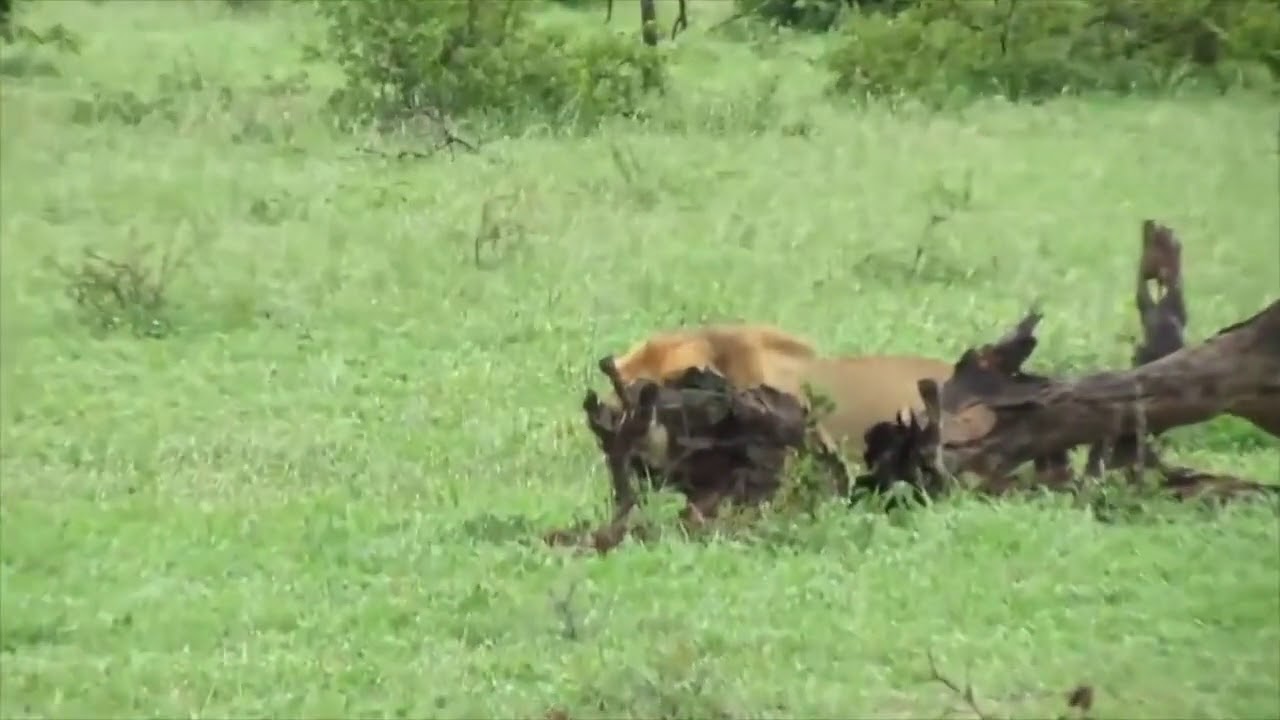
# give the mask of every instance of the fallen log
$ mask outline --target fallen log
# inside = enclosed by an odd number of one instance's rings
[[[1099,477],[1106,468],[1125,469],[1131,483],[1139,483],[1144,467],[1160,474],[1163,488],[1180,499],[1207,494],[1225,497],[1262,490],[1280,492],[1280,487],[1164,464],[1148,439],[1168,429],[1205,420],[1222,413],[1239,415],[1272,435],[1280,436],[1280,313],[1276,303],[1249,319],[1222,330],[1213,339],[1187,350],[1184,336],[1188,318],[1183,287],[1181,244],[1171,229],[1152,220],[1143,221],[1135,301],[1144,334],[1133,356],[1134,371],[1099,373],[1079,379],[1057,381],[1023,372],[1021,366],[1035,348],[1034,328],[1039,313],[1030,313],[1014,331],[995,343],[964,354],[952,379],[941,388],[920,386],[926,402],[925,423],[910,417],[869,431],[866,462],[872,471],[855,485],[882,488],[899,479],[915,485],[920,494],[934,495],[945,483],[937,478],[970,470],[983,476],[976,490],[996,496],[1020,488],[1011,471],[1031,457],[1036,464],[1036,486],[1059,490],[1077,487],[1065,453],[1078,444],[1091,445],[1085,475]],[[1153,298],[1147,284],[1155,280],[1159,297]]]
[[[877,453],[898,459],[874,470],[880,485],[895,480],[920,484],[919,477],[952,477],[969,471],[982,478],[975,489],[986,494],[1002,494],[1018,487],[1011,472],[1032,458],[1056,457],[1079,445],[1101,443],[1112,437],[1159,432],[1237,411],[1242,406],[1280,415],[1280,300],[1251,317],[1226,328],[1204,342],[1127,371],[1107,371],[1072,379],[1056,380],[1023,372],[1021,366],[1035,344],[1025,340],[1016,352],[995,344],[966,352],[957,364],[953,377],[941,386],[929,379],[918,384],[925,407],[924,420],[901,418],[868,431],[868,457]],[[1164,475],[1164,487],[1180,498],[1211,492],[1225,496],[1261,492],[1280,492],[1280,486],[1158,464],[1153,468]],[[1073,482],[1039,482],[1053,489],[1069,489]],[[929,486],[921,484],[921,491],[931,495]]]
[[[1100,442],[1119,435],[1162,431],[1203,421],[1246,405],[1280,413],[1280,300],[1246,320],[1226,328],[1206,341],[1130,370],[1101,372],[1075,379],[1057,380],[1015,376],[998,389],[983,386],[982,357],[971,351],[963,356],[945,390],[953,408],[942,421],[941,438],[948,466],[954,471],[980,469],[985,473],[1004,474],[1033,457],[1062,452],[1082,444]]]

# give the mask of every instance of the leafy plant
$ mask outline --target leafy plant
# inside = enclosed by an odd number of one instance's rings
[[[453,115],[482,115],[518,126],[549,122],[589,128],[606,116],[638,114],[645,94],[664,85],[663,57],[658,51],[604,30],[571,35],[563,28],[540,28],[527,21],[525,3],[513,0],[317,0],[318,11],[328,24],[328,54],[340,65],[346,77],[346,85],[331,97],[330,106],[344,124],[375,121],[385,126],[433,111]]]
[[[918,0],[898,13],[864,13],[841,29],[842,39],[826,58],[834,77],[831,89],[837,94],[875,96],[909,95],[937,104],[978,95],[1000,95],[1013,100],[1038,100],[1061,94],[1092,91],[1133,92],[1165,92],[1189,83],[1224,89],[1238,84],[1273,86],[1280,73],[1280,7],[1261,0],[1179,0],[1155,6],[1136,0],[1063,0],[1056,2]]]
[[[735,0],[739,16],[758,18],[773,25],[811,32],[827,32],[839,26],[845,18],[860,11],[895,13],[912,5],[915,0]]]
[[[153,248],[139,245],[121,259],[111,258],[85,248],[80,264],[70,267],[52,261],[54,269],[64,278],[67,297],[73,302],[81,321],[96,332],[104,333],[124,328],[141,337],[159,338],[170,334],[173,328],[167,291],[174,272],[183,266],[189,254],[176,252],[169,246],[155,263],[147,259]]]

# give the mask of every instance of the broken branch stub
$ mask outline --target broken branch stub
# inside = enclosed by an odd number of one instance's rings
[[[986,353],[996,364],[994,369],[1009,375],[1021,372],[1021,366],[1029,357],[1037,345],[1038,341],[1034,334],[1035,329],[1043,318],[1043,314],[1036,307],[1032,307],[1024,317],[1012,329],[993,344],[985,347]]]
[[[867,472],[854,480],[853,487],[858,490],[879,494],[887,493],[896,482],[903,482],[912,488],[912,497],[918,502],[926,498],[935,498],[945,493],[947,474],[939,461],[940,404],[937,385],[931,381],[921,382],[920,389],[925,409],[924,422],[911,410],[898,416],[894,421],[878,423],[866,431],[863,459]],[[892,507],[897,503],[891,499],[885,509]]]
[[[1138,267],[1135,302],[1143,333],[1143,340],[1135,350],[1133,361],[1135,366],[1151,362],[1185,347],[1184,336],[1188,318],[1184,295],[1181,265],[1181,244],[1171,229],[1147,219],[1142,225],[1142,249]],[[1153,298],[1148,283],[1154,279],[1161,294],[1158,299]]]
[[[1181,277],[1181,244],[1172,229],[1153,220],[1149,219],[1143,221],[1141,229],[1142,245],[1138,271],[1138,282],[1154,280],[1167,287],[1172,285]]]
[[[648,383],[638,395],[637,401],[620,409],[601,403],[593,391],[589,390],[582,406],[587,416],[589,428],[597,438],[605,457],[612,484],[616,516],[624,515],[638,502],[635,491],[629,476],[636,468],[642,444],[649,437],[652,426],[657,387]]]
[[[1024,372],[1021,367],[1037,346],[1038,341],[1033,332],[1043,315],[1033,308],[1008,332],[995,342],[965,351],[954,367],[952,378],[938,390],[942,412],[949,412],[958,408],[970,397],[995,393],[1011,385],[1026,385],[1044,382],[1044,377]]]
[[[1185,331],[1188,317],[1185,303],[1181,262],[1181,243],[1170,228],[1148,219],[1141,224],[1141,243],[1136,282],[1135,303],[1142,331],[1142,339],[1133,351],[1132,364],[1137,367],[1154,361],[1185,348]],[[1092,477],[1099,477],[1105,467],[1124,468],[1135,474],[1135,468],[1162,466],[1150,438],[1130,434],[1108,439],[1090,446],[1085,472]],[[1160,294],[1159,300],[1152,297],[1149,282],[1154,279]]]

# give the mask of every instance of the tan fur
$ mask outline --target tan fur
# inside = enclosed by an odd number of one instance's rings
[[[745,387],[766,384],[790,391],[799,387],[799,378],[806,364],[817,357],[816,351],[808,342],[773,326],[761,325],[711,325],[662,333],[636,345],[614,361],[624,384],[643,379],[655,382],[670,380],[690,368],[707,368],[725,376],[734,386]]]
[[[846,454],[857,456],[864,450],[864,432],[877,422],[893,420],[908,408],[923,410],[917,387],[919,379],[931,378],[940,383],[950,377],[953,365],[942,361],[912,356],[876,356],[820,357],[810,343],[771,325],[713,325],[662,333],[638,344],[614,360],[622,378],[627,383],[644,378],[657,383],[672,379],[689,368],[709,368],[725,376],[736,388],[767,384],[804,399],[803,387],[807,383],[830,399],[834,407],[820,424],[826,436],[840,445]]]
[[[923,402],[920,397],[917,384],[920,379],[930,378],[941,384],[952,375],[953,365],[942,361],[914,356],[864,356],[850,357],[818,358],[809,365],[803,379],[828,397],[834,406],[819,424],[832,439],[840,445],[846,454],[860,456],[864,448],[864,435],[871,425],[906,416],[907,408],[923,413]]]

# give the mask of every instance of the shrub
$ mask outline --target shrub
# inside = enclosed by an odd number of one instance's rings
[[[527,20],[522,0],[318,0],[317,8],[328,24],[328,49],[345,74],[346,83],[331,99],[331,107],[344,121],[398,120],[429,110],[454,115],[483,114],[515,125],[544,122],[590,127],[606,116],[636,114],[647,91],[662,88],[665,76],[661,52],[603,29],[572,34],[564,28],[538,27]]]
[[[222,0],[226,7],[235,12],[264,11],[270,9],[270,0]]]
[[[882,12],[895,13],[911,5],[916,0],[735,0],[738,14],[747,17],[756,17],[773,25],[812,32],[826,32],[836,27],[852,11]]]
[[[185,266],[190,249],[178,252],[174,246],[166,247],[157,262],[153,247],[138,246],[119,260],[86,249],[79,265],[65,266],[51,259],[52,266],[64,279],[67,296],[74,304],[78,319],[96,334],[101,335],[125,328],[138,337],[162,338],[174,331],[172,308],[168,292],[173,275]]]
[[[898,13],[865,13],[842,27],[840,39],[826,59],[834,78],[831,89],[837,93],[877,96],[907,94],[932,102],[944,102],[958,95],[995,94],[1014,100],[1044,98],[1065,93],[1091,91],[1144,92],[1168,90],[1190,80],[1223,88],[1232,84],[1272,85],[1280,75],[1280,6],[1269,0],[1170,0],[1157,4],[1141,0],[1057,0],[1053,2],[920,0]]]

